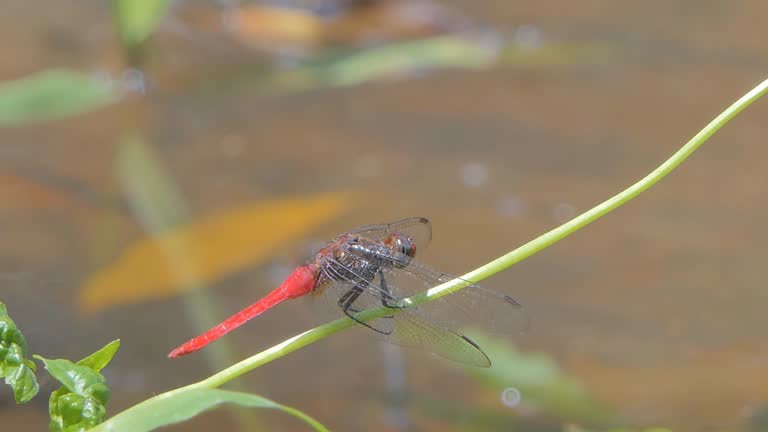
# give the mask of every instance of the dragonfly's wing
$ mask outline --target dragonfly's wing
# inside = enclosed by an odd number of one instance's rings
[[[530,327],[530,319],[522,305],[511,296],[502,294],[473,283],[439,271],[397,252],[391,251],[373,256],[369,255],[376,250],[371,248],[368,255],[364,256],[350,247],[346,250],[361,260],[376,260],[383,261],[388,264],[381,267],[388,291],[394,297],[398,299],[406,298],[455,279],[460,283],[466,285],[463,289],[421,306],[419,312],[432,321],[455,328],[470,326],[478,326],[495,333],[509,334],[527,331]],[[383,290],[380,283],[365,285],[372,296],[382,296]],[[399,267],[395,264],[407,262],[407,266]]]
[[[527,321],[520,304],[511,298],[473,285],[467,288],[472,294],[457,301],[448,302],[446,297],[458,298],[459,294],[453,294],[420,307],[407,307],[393,311],[391,315],[370,321],[365,324],[385,336],[389,342],[403,346],[417,348],[436,353],[442,357],[465,364],[482,367],[489,367],[491,362],[479,346],[455,329],[465,325],[487,325],[489,315],[492,323],[497,320],[505,321],[508,315],[518,320]],[[328,257],[330,265],[323,267],[325,277],[335,281],[333,285],[342,290],[341,296],[357,288],[358,293],[353,304],[354,312],[382,305],[382,299],[390,299],[389,304],[402,306],[401,300],[423,290],[454,278],[412,261],[404,269],[410,269],[407,273],[389,265],[382,266],[369,261],[379,261],[379,256],[369,254],[365,256],[358,255],[351,265]],[[381,272],[374,275],[362,274],[363,270],[356,271],[356,268],[363,269],[377,268]],[[353,253],[356,249],[352,248],[347,251]],[[402,256],[391,259],[402,260]],[[520,326],[513,326],[516,331]]]
[[[400,233],[412,239],[418,250],[422,250],[426,248],[430,242],[432,237],[431,224],[427,218],[421,217],[412,217],[389,223],[363,226],[348,232],[354,234],[359,234],[372,239],[383,241],[389,235],[393,233]]]
[[[393,280],[392,284],[399,288],[411,286],[418,287],[420,280],[422,287],[420,291],[453,281],[465,286],[461,289],[422,306],[422,308],[434,321],[451,323],[451,325],[460,327],[477,326],[494,333],[507,334],[524,333],[530,330],[530,318],[522,304],[513,297],[470,282],[449,274],[438,271],[431,267],[413,260],[407,267],[399,269],[395,268],[391,269],[386,276]]]
[[[422,310],[418,308],[408,308],[396,311],[389,315],[364,323],[386,338],[388,342],[407,347],[416,348],[435,353],[447,359],[474,366],[489,367],[491,363],[487,356],[472,340],[456,331],[438,324],[434,325],[422,318]],[[331,265],[323,268],[325,278],[332,280],[333,289],[338,290],[341,298],[354,290],[359,290],[349,312],[354,313],[373,307],[381,307],[383,299],[389,294],[388,288],[382,287],[379,275],[371,280],[343,263],[333,260]],[[396,302],[400,298],[393,298],[391,302]]]
[[[478,345],[466,336],[448,328],[429,324],[419,319],[407,310],[394,315],[395,326],[392,333],[387,338],[389,342],[406,347],[416,348],[435,353],[444,358],[468,365],[480,367],[491,367],[491,361]]]

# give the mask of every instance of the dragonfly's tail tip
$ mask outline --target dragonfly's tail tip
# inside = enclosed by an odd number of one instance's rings
[[[176,358],[184,355],[188,353],[189,352],[182,348],[184,347],[179,347],[170,352],[167,356],[169,358]]]

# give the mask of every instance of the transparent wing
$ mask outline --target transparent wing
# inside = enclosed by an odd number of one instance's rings
[[[490,360],[480,347],[469,338],[450,328],[429,321],[428,317],[423,316],[420,308],[407,308],[398,310],[391,315],[376,319],[365,323],[391,343],[406,347],[428,351],[450,360],[478,367],[490,367]],[[341,298],[354,289],[361,290],[352,305],[351,313],[355,313],[373,307],[382,306],[382,298],[389,298],[389,289],[380,284],[385,283],[375,279],[371,281],[364,275],[356,272],[351,267],[334,260],[331,266],[325,267],[324,276],[333,280],[332,287],[338,291]],[[396,303],[400,298],[395,297],[390,300]]]
[[[392,333],[387,336],[389,342],[406,347],[416,348],[435,353],[444,358],[465,364],[480,367],[491,367],[491,360],[474,341],[458,332],[449,328],[431,324],[423,321],[410,308],[394,315],[393,321],[395,326]]]
[[[467,285],[461,290],[421,306],[419,311],[427,320],[453,328],[475,326],[494,333],[507,334],[523,333],[530,329],[530,319],[523,306],[512,297],[442,272],[399,253],[390,250],[378,249],[381,253],[371,256],[378,250],[371,248],[365,257],[355,250],[348,249],[349,253],[355,255],[358,260],[383,261],[388,264],[381,267],[388,291],[395,299],[403,299],[449,281],[456,279]],[[373,297],[383,295],[381,284],[367,284],[366,289],[370,290]],[[408,262],[407,266],[400,268],[394,264]]]
[[[482,326],[489,330],[504,333],[519,331],[528,327],[528,318],[519,303],[509,296],[497,293],[465,281],[469,286],[460,291],[419,307],[398,308],[399,312],[365,323],[375,331],[385,336],[389,342],[407,347],[417,348],[429,351],[451,360],[475,366],[490,367],[490,361],[480,347],[457,330],[465,326]],[[356,290],[353,301],[349,305],[351,314],[385,304],[402,306],[401,300],[454,278],[386,248],[376,248],[371,245],[363,255],[358,248],[346,248],[346,252],[354,255],[354,259],[345,263],[330,257],[326,265],[322,266],[324,275],[338,291],[338,298],[347,298],[351,290]],[[394,263],[409,263],[403,268],[397,268]]]
[[[393,233],[399,233],[411,238],[414,242],[418,250],[423,250],[429,245],[432,236],[431,223],[427,218],[421,217],[412,217],[389,223],[363,226],[350,231],[351,234],[359,234],[374,240],[382,241],[389,235]]]
[[[399,293],[415,293],[404,295],[405,297],[456,279],[467,286],[458,291],[421,306],[423,312],[433,321],[446,324],[455,328],[480,327],[492,333],[507,334],[526,333],[530,328],[530,318],[525,309],[515,298],[436,270],[419,262],[413,261],[403,269],[394,268],[385,272],[386,277],[391,280],[391,285],[397,287]]]

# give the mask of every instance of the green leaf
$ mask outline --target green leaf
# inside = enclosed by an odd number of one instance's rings
[[[120,346],[120,339],[111,342],[96,352],[77,362],[77,365],[88,367],[98,372],[102,370],[113,358]]]
[[[106,405],[109,399],[110,392],[105,379],[99,372],[110,362],[120,345],[120,340],[115,340],[96,352],[75,363],[65,359],[46,359],[39,356],[34,356],[42,361],[50,374],[64,385],[52,393],[49,402],[49,412],[51,419],[49,430],[56,432],[76,432],[85,431],[101,423],[106,416]]]
[[[478,331],[471,331],[472,340],[482,347],[493,361],[492,368],[469,368],[468,371],[488,386],[499,392],[512,388],[519,393],[520,403],[546,413],[569,421],[604,426],[613,424],[615,420],[599,403],[590,396],[579,382],[565,374],[549,356],[539,353],[524,354],[520,352],[509,341],[489,337]]]
[[[321,85],[340,86],[349,86],[385,78],[412,75],[423,70],[446,68],[479,69],[487,68],[495,63],[498,50],[485,44],[479,43],[464,38],[448,35],[388,44],[383,46],[349,50],[339,50],[323,56],[307,60],[294,71],[287,73],[282,72],[275,77],[275,84],[289,88],[297,88],[316,87]]]
[[[307,415],[293,408],[282,405],[257,395],[218,389],[186,387],[156,396],[141,403],[113,417],[95,428],[91,432],[144,432],[153,430],[159,427],[185,421],[207,410],[224,403],[232,403],[247,407],[279,409],[304,421],[317,431],[328,431],[325,427]]]
[[[112,0],[113,12],[119,31],[119,35],[123,44],[128,47],[136,47],[142,44],[151,34],[162,20],[167,12],[169,5],[169,0]]]
[[[16,80],[0,83],[0,126],[16,126],[74,115],[96,109],[116,101],[118,97],[110,85],[77,71],[62,69],[51,69]]]
[[[25,339],[8,314],[5,305],[0,301],[0,378],[5,378],[5,383],[11,386],[17,403],[25,403],[32,399],[39,391],[39,387],[34,372],[36,368],[35,363],[28,358],[28,349]]]

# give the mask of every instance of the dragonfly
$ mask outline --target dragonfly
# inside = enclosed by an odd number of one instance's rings
[[[507,333],[526,330],[530,322],[521,304],[511,296],[499,293],[439,271],[414,259],[418,250],[422,251],[432,239],[431,221],[423,217],[412,217],[389,223],[363,226],[340,235],[316,253],[305,265],[297,267],[278,287],[259,300],[202,334],[183,344],[169,353],[169,358],[176,358],[198,350],[286,300],[332,292],[337,307],[343,314],[365,327],[385,337],[387,341],[401,346],[422,349],[456,362],[479,367],[491,367],[491,360],[481,347],[459,329],[465,325],[479,325],[495,332]],[[465,288],[420,306],[415,306],[406,299],[422,291],[452,280],[458,280]],[[359,313],[370,308],[383,306],[392,312],[366,322],[356,317]]]

